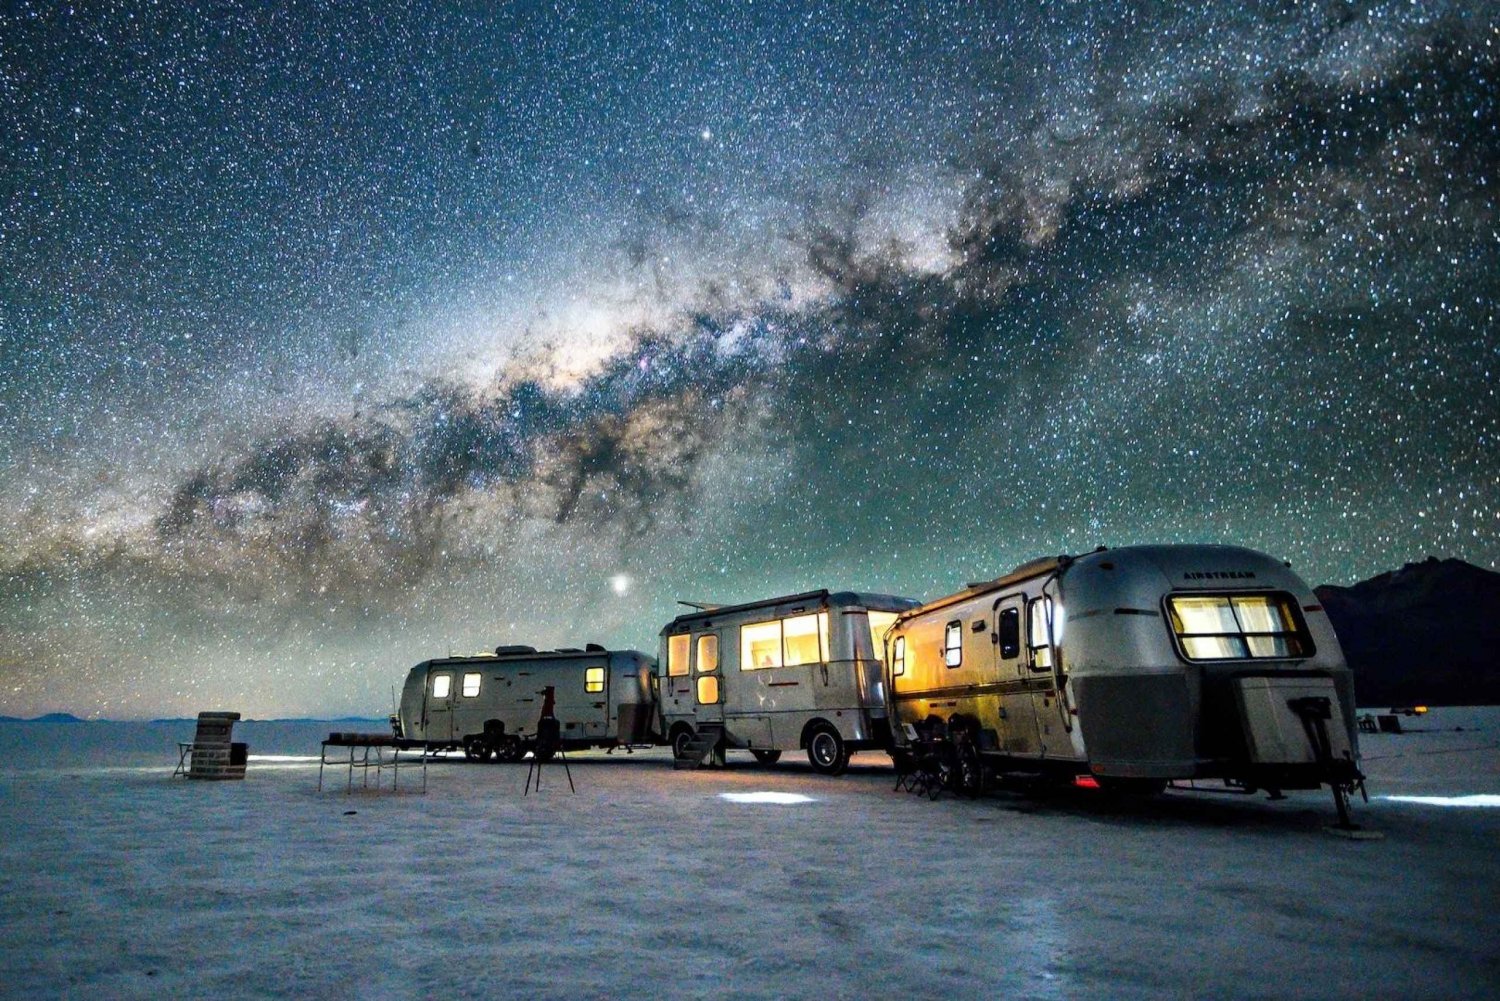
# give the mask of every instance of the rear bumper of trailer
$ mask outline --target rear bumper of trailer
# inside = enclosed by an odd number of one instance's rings
[[[1073,679],[1090,772],[1098,776],[1151,779],[1223,779],[1262,788],[1306,788],[1358,780],[1357,751],[1337,679],[1325,674],[1306,671],[1205,676],[1200,683],[1186,673],[1135,674]]]

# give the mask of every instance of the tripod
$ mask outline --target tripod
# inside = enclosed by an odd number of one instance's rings
[[[542,784],[542,765],[556,756],[562,761],[571,792],[576,792],[560,735],[560,724],[555,715],[554,686],[547,686],[541,693],[544,699],[541,715],[538,721],[536,738],[523,796],[528,795],[533,787],[533,775],[535,780],[535,789],[540,792]]]

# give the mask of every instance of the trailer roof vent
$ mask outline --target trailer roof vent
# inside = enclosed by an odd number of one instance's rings
[[[503,645],[495,647],[495,655],[500,656],[537,653],[536,648],[526,645]]]
[[[606,652],[606,648],[600,644],[594,643],[587,643],[584,651],[593,653],[602,652]]]

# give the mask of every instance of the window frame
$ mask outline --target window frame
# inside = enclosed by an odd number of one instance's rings
[[[685,632],[668,635],[666,674],[669,678],[686,677],[691,673],[690,661],[691,647],[691,633]],[[680,659],[674,647],[679,640],[683,643]]]
[[[904,676],[906,671],[906,634],[898,634],[893,640],[892,663],[892,677]]]
[[[1191,663],[1217,662],[1228,663],[1302,660],[1316,656],[1317,648],[1302,612],[1300,603],[1293,594],[1284,590],[1267,589],[1251,591],[1196,591],[1182,590],[1169,592],[1162,599],[1163,618],[1178,656]],[[1174,603],[1177,598],[1210,598],[1226,600],[1239,631],[1232,633],[1179,633],[1176,625]],[[1235,599],[1262,598],[1270,599],[1291,621],[1291,629],[1270,631],[1246,630],[1236,609]],[[1195,657],[1189,654],[1185,639],[1208,638],[1237,638],[1246,652],[1244,656]],[[1294,652],[1256,656],[1251,651],[1250,637],[1285,637],[1289,649],[1300,648]]]
[[[719,636],[717,632],[706,632],[697,635],[693,644],[694,662],[694,669],[697,674],[718,672],[722,663],[719,646]],[[703,664],[705,644],[711,641],[713,652],[713,662],[712,666],[705,668]]]
[[[945,623],[943,638],[943,657],[945,665],[948,669],[956,669],[962,666],[963,658],[963,622],[960,618]]]
[[[1039,673],[1052,670],[1056,627],[1055,604],[1051,595],[1044,593],[1026,601],[1026,627],[1025,646],[1029,670]],[[1036,643],[1034,626],[1038,618],[1037,611],[1042,610],[1041,621],[1045,629],[1044,642]],[[1038,656],[1045,651],[1045,657]]]
[[[784,630],[781,617],[752,622],[742,623],[737,626],[739,632],[740,658],[739,668],[742,672],[749,671],[774,670],[784,666]],[[765,665],[754,663],[754,656],[747,656],[750,652],[750,641],[745,635],[746,629],[776,625],[777,645],[776,643],[777,658],[776,663]]]
[[[998,610],[996,622],[996,642],[999,649],[999,658],[1004,661],[1017,660],[1020,656],[1023,648],[1021,626],[1021,606],[1017,604],[1008,604]],[[1012,633],[1010,645],[1007,644],[1007,632]]]
[[[694,687],[695,705],[718,705],[722,703],[723,691],[720,674],[716,673],[697,674]],[[711,684],[715,698],[706,701],[703,697],[705,683]]]
[[[739,632],[740,660],[739,668],[741,672],[814,667],[819,664],[827,664],[831,654],[831,622],[827,608],[809,612],[804,611],[751,622],[741,623],[736,627]],[[791,619],[813,618],[818,649],[818,660],[789,663],[785,623]],[[770,625],[777,626],[779,658],[776,663],[768,665],[757,665],[749,655],[749,646],[745,634],[746,630]]]
[[[461,675],[460,693],[463,698],[477,698],[482,688],[482,672],[466,672]],[[472,691],[470,691],[470,678],[474,682]]]
[[[448,671],[431,674],[430,697],[434,699],[449,699],[452,694],[453,673]],[[439,680],[443,682],[443,691],[439,694],[438,687]]]
[[[587,666],[584,672],[584,693],[589,694],[596,694],[603,693],[605,689],[606,669],[601,666]]]

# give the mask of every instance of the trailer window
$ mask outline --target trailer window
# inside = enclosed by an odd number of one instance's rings
[[[470,698],[479,696],[481,684],[481,675],[478,673],[464,673],[462,680],[462,696]]]
[[[784,666],[798,666],[819,663],[826,659],[821,650],[826,644],[822,641],[826,631],[827,614],[809,614],[782,620],[784,632],[785,655]]]
[[[698,637],[697,650],[697,669],[699,673],[707,673],[716,671],[719,667],[718,634],[706,634]]]
[[[1190,659],[1266,659],[1309,656],[1312,651],[1311,640],[1295,614],[1291,597],[1283,593],[1250,595],[1172,595],[1168,600],[1172,628],[1184,655]]]
[[[1004,608],[1000,612],[998,622],[998,633],[1001,658],[1007,660],[1016,658],[1020,651],[1020,611],[1018,607],[1013,606]]]
[[[1051,597],[1042,597],[1029,601],[1028,644],[1031,655],[1031,667],[1036,670],[1050,669],[1052,665],[1052,647],[1054,631],[1054,606]]]
[[[944,658],[946,666],[950,668],[955,668],[961,665],[962,657],[962,625],[961,621],[948,622],[945,628],[944,639]]]
[[[741,670],[754,670],[815,664],[826,660],[829,646],[829,618],[827,612],[821,612],[741,626]]]
[[[885,652],[884,642],[886,634],[897,618],[897,613],[871,610],[867,613],[874,659],[879,662],[884,662]]]
[[[585,671],[584,687],[586,693],[600,693],[604,691],[605,681],[605,669],[601,667],[588,667]]]
[[[432,687],[432,697],[440,699],[448,697],[450,693],[452,677],[450,674],[438,674],[433,676]]]
[[[782,640],[780,619],[767,622],[751,624],[741,627],[741,670],[751,670],[782,667]]]
[[[715,675],[704,675],[697,678],[697,700],[699,704],[711,705],[719,703],[719,677]]]
[[[689,662],[690,638],[687,633],[669,636],[668,651],[668,675],[672,677],[689,675]]]
[[[894,643],[892,673],[893,677],[904,675],[906,667],[906,639],[904,635],[896,637]]]

